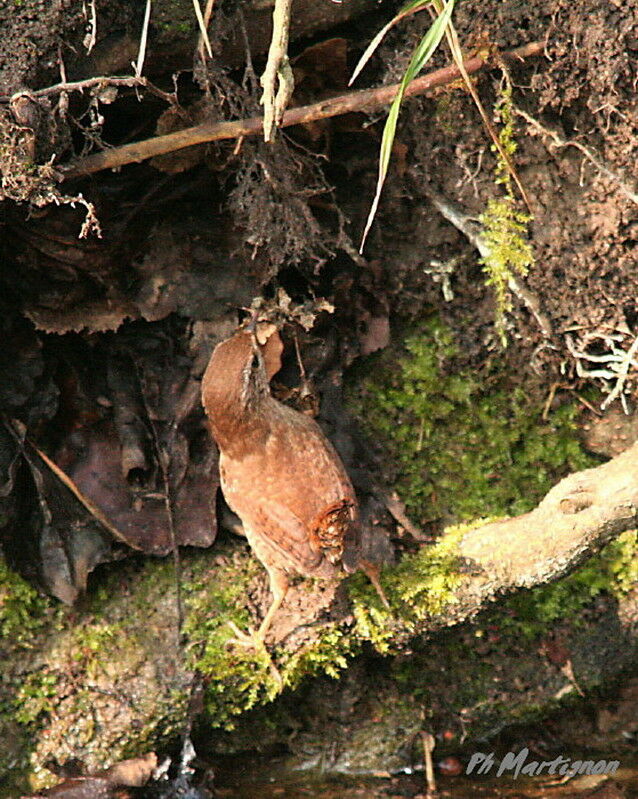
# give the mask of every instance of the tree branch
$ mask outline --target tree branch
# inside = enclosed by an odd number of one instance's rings
[[[546,583],[567,573],[622,532],[635,528],[638,524],[638,441],[622,454],[600,466],[569,475],[553,487],[534,510],[521,516],[471,529],[461,540],[458,554],[467,563],[469,570],[455,595],[457,602],[446,609],[437,626],[455,623],[472,615],[486,602],[505,592]]]
[[[110,168],[116,168],[198,144],[259,134],[263,133],[263,117],[255,117],[247,119],[217,122],[208,122],[165,135],[95,153],[60,168],[62,179],[77,178]],[[377,109],[391,104],[400,84],[393,85],[347,93],[309,105],[291,109],[283,115],[281,126],[285,127],[341,115],[352,112]],[[406,97],[422,94],[436,87],[447,85],[459,79],[460,73],[456,66],[448,66],[415,79],[406,90]],[[544,42],[532,42],[500,55],[503,60],[518,61],[542,54]],[[477,56],[465,61],[465,70],[470,74],[478,72],[488,64],[487,59]]]

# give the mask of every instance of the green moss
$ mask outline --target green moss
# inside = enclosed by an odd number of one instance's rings
[[[576,437],[576,406],[564,405],[554,411],[546,422],[522,386],[512,389],[506,376],[465,371],[450,373],[450,363],[457,350],[452,332],[434,317],[405,340],[405,353],[397,358],[395,351],[372,357],[354,377],[357,382],[348,392],[349,404],[370,437],[381,442],[396,473],[390,477],[410,512],[420,523],[440,519],[447,523],[488,516],[505,516],[529,511],[560,476],[593,465],[593,460],[583,453]]]
[[[207,711],[215,726],[232,728],[232,718],[260,703],[270,701],[278,692],[278,685],[270,671],[270,658],[265,650],[257,652],[229,646],[229,641],[234,636],[228,622],[232,622],[245,631],[251,620],[244,603],[247,588],[261,567],[255,559],[247,555],[238,554],[214,571],[214,579],[206,585],[196,580],[186,584],[184,590],[187,612],[183,630],[189,642],[188,649],[189,667],[200,672],[207,683],[206,699]]]
[[[72,658],[88,679],[93,680],[97,678],[105,663],[121,662],[122,657],[122,650],[127,648],[129,641],[127,632],[122,624],[108,624],[98,619],[90,619],[73,629],[74,641]]]
[[[484,230],[481,235],[486,250],[481,259],[486,277],[486,285],[494,289],[496,302],[495,323],[502,345],[506,345],[504,322],[506,313],[511,310],[511,299],[508,282],[515,276],[525,276],[534,262],[533,251],[528,238],[528,225],[533,217],[517,209],[512,186],[512,179],[506,162],[494,144],[492,150],[496,156],[495,183],[505,186],[505,195],[488,201],[487,210],[479,217]],[[505,153],[511,157],[517,149],[512,101],[512,86],[507,80],[501,91],[495,110],[497,116],[500,120],[499,142]]]
[[[470,525],[459,525],[446,530],[441,538],[431,546],[422,548],[415,554],[406,556],[395,566],[385,568],[381,576],[381,582],[391,607],[390,612],[384,607],[374,589],[364,575],[358,574],[352,577],[349,583],[349,590],[356,622],[354,633],[359,640],[371,643],[378,652],[385,654],[392,652],[397,633],[401,632],[401,637],[417,628],[419,623],[443,613],[448,605],[455,600],[455,590],[462,579],[459,571],[458,548],[459,542],[469,529]],[[471,527],[484,525],[485,519],[474,523]]]
[[[35,635],[45,624],[55,604],[50,599],[42,596],[28,583],[21,577],[7,566],[4,559],[0,557],[0,640],[4,646],[29,648]]]
[[[53,712],[56,705],[55,698],[58,692],[59,675],[45,668],[41,671],[31,673],[27,675],[17,689],[15,701],[15,712],[14,717],[20,724],[31,725],[43,716]]]
[[[507,77],[502,84],[494,110],[496,118],[501,124],[498,137],[500,145],[505,153],[511,158],[517,151],[516,133],[512,100],[512,86]],[[495,180],[497,184],[504,185],[508,194],[512,194],[512,178],[507,164],[496,147],[492,144],[492,151],[496,154]]]
[[[525,276],[534,262],[532,247],[527,237],[531,216],[517,209],[512,194],[488,200],[487,210],[479,217],[483,230],[481,237],[488,253],[480,259],[486,275],[486,285],[494,289],[496,303],[495,322],[503,347],[506,343],[504,324],[505,315],[512,307],[509,282],[516,275]]]
[[[153,7],[152,22],[157,31],[160,38],[187,38],[195,35],[199,28],[191,0],[157,0]]]
[[[283,670],[284,682],[287,687],[296,688],[302,680],[317,674],[325,674],[336,679],[342,670],[347,667],[348,658],[360,652],[360,641],[348,631],[344,630],[334,624],[328,626],[321,634],[314,643],[302,647],[287,657],[285,661]]]

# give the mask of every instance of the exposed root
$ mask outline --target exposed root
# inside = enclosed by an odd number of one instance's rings
[[[276,0],[273,12],[273,32],[266,65],[264,72],[260,80],[263,90],[261,102],[264,107],[263,129],[265,142],[272,141],[275,128],[280,126],[287,106],[292,96],[294,88],[294,79],[287,52],[288,48],[290,17],[292,0]]]

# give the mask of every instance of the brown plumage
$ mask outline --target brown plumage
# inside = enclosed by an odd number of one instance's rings
[[[251,330],[242,328],[230,338],[220,343],[214,350],[202,381],[202,397],[213,435],[220,449],[221,486],[227,502],[242,521],[250,547],[269,573],[273,601],[256,635],[262,640],[288,589],[288,574],[298,574],[309,577],[333,578],[356,567],[359,529],[356,498],[351,482],[337,453],[313,419],[282,404],[271,396],[268,381],[276,367],[272,365],[272,349],[281,344],[277,334],[273,334],[264,347],[260,346]]]

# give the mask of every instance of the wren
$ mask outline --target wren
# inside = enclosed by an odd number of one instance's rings
[[[377,579],[378,572],[368,562],[359,562],[357,554],[360,529],[356,495],[341,459],[314,419],[281,403],[271,395],[269,381],[279,364],[273,365],[268,350],[281,343],[277,333],[263,346],[258,344],[254,328],[243,328],[215,347],[202,381],[202,397],[212,434],[219,447],[221,487],[228,505],[241,519],[245,534],[253,552],[267,570],[273,600],[257,632],[243,638],[256,646],[263,642],[270,625],[288,590],[290,575],[331,579],[363,567],[387,605]]]

